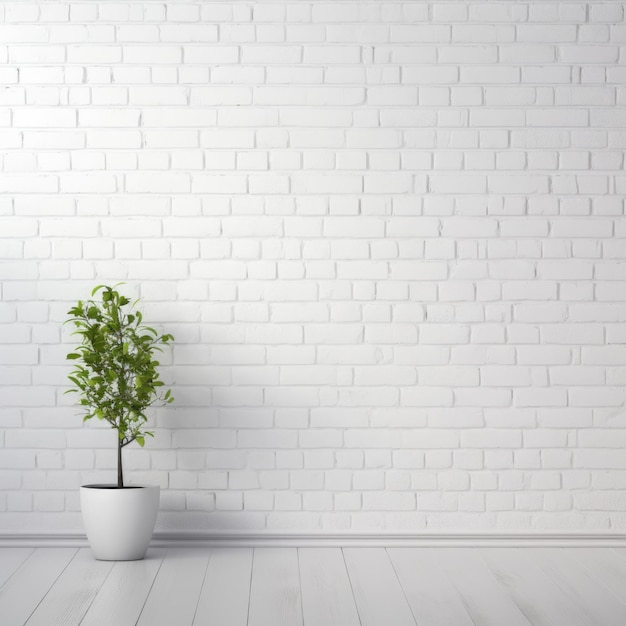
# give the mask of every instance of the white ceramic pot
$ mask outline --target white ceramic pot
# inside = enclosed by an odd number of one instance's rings
[[[158,511],[160,490],[159,486],[135,486],[118,489],[116,485],[85,485],[80,488],[80,495],[82,515],[87,537],[94,557],[98,560],[139,560],[145,557],[153,532]]]

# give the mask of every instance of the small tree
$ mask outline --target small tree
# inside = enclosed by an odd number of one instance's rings
[[[174,337],[169,334],[159,335],[156,330],[142,324],[142,314],[134,308],[138,301],[132,302],[113,287],[98,285],[91,293],[92,297],[101,291],[101,301],[79,301],[68,313],[71,317],[66,323],[73,323],[76,329],[72,334],[81,336],[81,344],[67,355],[67,359],[75,361],[75,367],[68,377],[74,386],[66,393],[78,393],[81,397],[79,403],[86,412],[83,421],[94,418],[108,422],[118,432],[117,449],[117,488],[123,488],[122,449],[134,441],[143,447],[147,436],[154,436],[153,432],[145,430],[147,421],[146,410],[156,404],[170,404],[174,399],[170,390],[163,390],[157,369],[160,364],[155,358],[155,352],[162,352],[160,346],[173,341]]]

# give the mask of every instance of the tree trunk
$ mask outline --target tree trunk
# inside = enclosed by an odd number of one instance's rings
[[[118,461],[117,465],[118,471],[118,475],[117,488],[123,488],[124,486],[123,480],[122,459],[122,440],[118,438]]]

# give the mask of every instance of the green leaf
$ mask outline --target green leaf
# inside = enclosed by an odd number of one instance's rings
[[[145,439],[141,436],[137,436],[136,439],[137,443],[142,447],[144,447],[145,443]]]
[[[66,393],[79,393],[78,404],[83,408],[85,421],[94,417],[105,421],[116,430],[122,447],[136,440],[141,446],[150,433],[142,432],[148,420],[147,409],[159,403],[163,405],[171,403],[174,399],[168,389],[162,395],[161,390],[164,384],[159,378],[158,370],[160,363],[154,357],[168,341],[173,339],[172,335],[166,334],[159,336],[155,329],[142,324],[143,318],[141,312],[133,308],[130,314],[123,309],[130,304],[129,298],[121,294],[113,287],[99,285],[92,290],[92,296],[99,294],[100,300],[80,301],[67,312],[74,327],[72,335],[78,337],[79,345],[67,355],[67,360],[74,361],[74,369],[67,377],[72,386]]]

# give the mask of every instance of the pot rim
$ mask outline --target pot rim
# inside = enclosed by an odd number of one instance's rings
[[[105,490],[120,490],[118,491],[141,489],[154,489],[160,487],[157,485],[126,485],[123,487],[118,487],[117,484],[111,483],[98,483],[92,484],[81,485],[80,489]]]

